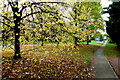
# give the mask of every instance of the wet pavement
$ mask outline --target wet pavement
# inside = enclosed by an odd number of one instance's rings
[[[95,56],[93,60],[94,60],[94,64],[96,72],[95,73],[95,80],[119,80],[116,74],[110,64],[106,57],[106,56],[103,55],[104,46],[106,45],[106,43],[102,45],[101,48],[98,49],[95,53],[96,56]]]

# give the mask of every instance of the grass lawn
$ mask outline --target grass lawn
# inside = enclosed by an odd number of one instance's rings
[[[107,43],[104,50],[104,55],[114,57],[120,57],[120,52],[116,46],[118,45],[115,45],[117,44]]]
[[[88,44],[97,45],[101,45],[105,43],[103,41],[99,42],[100,41],[96,42],[98,41],[92,41]],[[87,44],[87,42],[83,42],[81,43]]]
[[[89,45],[81,44],[76,48],[71,44],[61,44],[57,47],[56,48],[56,44],[48,44],[42,47],[40,46],[21,46],[21,52],[22,57],[21,59],[17,59],[15,60],[11,58],[13,55],[13,50],[9,49],[6,49],[2,51],[3,58],[2,63],[2,70],[3,79],[12,78],[32,78],[39,78],[43,79],[48,78],[65,79],[69,79],[69,80],[74,78],[87,79],[94,78],[94,70],[90,63],[91,63],[91,57],[93,57],[94,53],[94,51],[100,47],[99,45]]]

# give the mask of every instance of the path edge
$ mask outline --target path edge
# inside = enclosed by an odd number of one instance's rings
[[[116,79],[120,80],[117,75],[109,61],[105,55],[105,60],[106,58],[107,62],[112,70],[116,78]]]

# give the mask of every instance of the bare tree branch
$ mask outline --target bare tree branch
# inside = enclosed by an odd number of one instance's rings
[[[9,3],[13,11],[14,9],[12,3],[13,2],[8,1],[8,5]]]
[[[41,8],[41,11],[34,12],[27,15],[21,18],[21,20],[22,20],[27,17],[31,15],[44,12],[45,13],[53,13],[57,14],[59,13],[48,11],[43,11]]]
[[[3,18],[11,22],[13,22],[5,16],[2,15]]]
[[[7,26],[10,27],[11,27],[11,26],[1,21],[0,22],[1,23],[2,23]]]
[[[37,12],[36,12],[28,14],[21,18],[21,20],[22,20],[27,17],[34,14],[39,13],[41,12],[39,11]]]
[[[22,10],[21,8],[20,13],[21,15],[22,13],[25,8],[27,8],[27,6],[22,6]]]

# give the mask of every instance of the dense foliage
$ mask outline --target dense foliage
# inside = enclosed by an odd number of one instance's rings
[[[107,32],[112,40],[113,40],[113,42],[117,43],[118,46],[120,46],[120,40],[118,36],[120,33],[120,26],[119,28],[120,24],[119,25],[120,21],[120,14],[119,16],[120,10],[120,2],[113,2],[113,4],[108,7],[108,11],[106,11],[110,14],[109,21],[107,21]]]
[[[14,58],[20,58],[20,45],[23,44],[32,44],[41,43],[41,46],[43,46],[43,43],[46,42],[57,42],[58,45],[61,41],[63,43],[74,42],[75,46],[77,45],[77,42],[86,41],[87,41],[87,45],[88,44],[92,37],[96,34],[98,29],[104,30],[103,29],[103,21],[101,17],[101,13],[102,7],[101,9],[100,3],[96,2],[90,3],[92,2],[77,2],[73,3],[55,2],[30,2],[18,3],[21,1],[15,1],[8,0],[8,4],[4,4],[1,16],[4,19],[1,21],[0,22],[3,23],[2,30],[3,34],[2,39],[3,37],[3,44],[15,44],[15,53]]]

